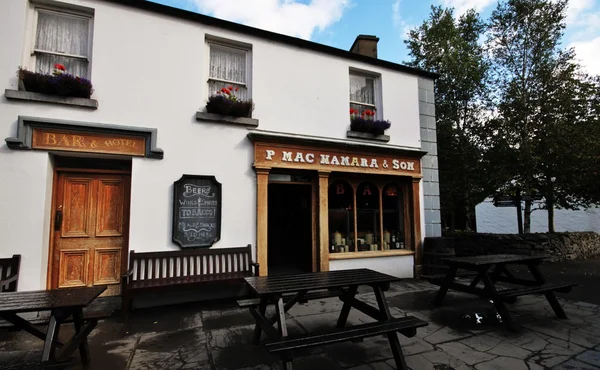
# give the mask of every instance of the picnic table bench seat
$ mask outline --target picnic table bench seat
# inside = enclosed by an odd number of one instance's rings
[[[132,306],[132,300],[135,295],[152,292],[182,288],[216,282],[223,283],[241,283],[245,277],[257,276],[259,265],[252,261],[251,244],[244,247],[199,249],[190,249],[170,251],[148,252],[137,253],[131,250],[129,260],[129,269],[122,278],[122,311],[126,317]]]
[[[509,300],[516,297],[520,296],[553,291],[561,292],[565,293],[570,292],[572,287],[578,285],[574,283],[545,283],[539,285],[514,288],[503,289],[498,291],[498,296],[503,299]]]
[[[268,351],[273,353],[282,352],[303,348],[338,343],[338,342],[351,341],[390,333],[399,332],[409,338],[416,336],[416,328],[427,326],[427,323],[413,316],[400,317],[389,320],[363,324],[333,330],[326,333],[312,333],[296,336],[285,337],[280,339],[266,342],[265,346]]]
[[[21,257],[18,253],[10,258],[0,258],[0,292],[16,292],[17,288]]]

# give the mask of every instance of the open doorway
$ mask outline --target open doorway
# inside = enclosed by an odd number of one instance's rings
[[[312,241],[312,187],[310,183],[301,184],[270,183],[268,190],[268,267],[269,275],[281,275],[312,271],[313,246]]]

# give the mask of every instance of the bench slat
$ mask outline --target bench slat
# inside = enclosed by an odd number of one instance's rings
[[[232,273],[215,274],[195,276],[183,276],[168,278],[142,280],[134,281],[128,284],[128,289],[141,289],[174,285],[179,285],[210,282],[224,280],[241,279],[252,276],[251,272],[234,272]]]
[[[506,289],[498,292],[498,295],[502,298],[508,299],[520,296],[538,293],[542,293],[550,291],[569,292],[572,287],[576,285],[575,283],[546,283],[540,285],[523,287]]]
[[[269,352],[279,352],[302,348],[329,344],[375,336],[392,332],[414,329],[428,325],[427,323],[413,316],[393,319],[389,321],[370,323],[339,329],[328,333],[313,333],[295,337],[288,337],[275,341],[264,343]]]

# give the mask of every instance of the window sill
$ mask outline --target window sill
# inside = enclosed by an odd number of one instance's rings
[[[67,97],[58,96],[45,94],[26,91],[6,89],[5,92],[5,98],[9,100],[20,100],[37,102],[58,104],[81,107],[93,109],[98,109],[98,101],[94,99]]]
[[[384,257],[397,256],[414,255],[414,251],[405,249],[398,250],[374,251],[355,252],[339,253],[329,253],[329,260],[359,259],[360,258],[369,258]]]
[[[353,131],[347,131],[347,137],[349,138],[353,138],[369,140],[376,141],[385,142],[389,142],[391,138],[387,135],[379,135],[368,133],[359,132]]]
[[[196,114],[196,120],[199,121],[213,122],[217,122],[225,124],[230,124],[255,128],[259,126],[259,121],[258,119],[243,117],[239,117],[223,116],[218,114],[208,113],[198,111]]]

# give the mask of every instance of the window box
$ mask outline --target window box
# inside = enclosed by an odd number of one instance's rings
[[[375,120],[358,116],[351,116],[351,122],[350,127],[351,131],[371,134],[376,135],[384,135],[385,130],[387,130],[391,125],[390,121],[379,120]]]
[[[196,120],[198,121],[217,122],[225,124],[230,124],[250,127],[254,128],[259,126],[259,121],[256,119],[244,117],[237,117],[225,116],[217,114],[202,112],[196,112]]]
[[[378,141],[383,142],[389,142],[391,138],[387,135],[382,135],[370,133],[360,132],[349,130],[351,131],[347,131],[347,137],[350,138],[361,139]]]
[[[252,100],[244,101],[237,100],[236,96],[226,88],[221,89],[227,91],[227,93],[219,92],[219,94],[210,96],[206,105],[206,112],[208,113],[234,117],[243,117],[250,118],[253,108],[253,104]]]
[[[29,92],[45,94],[63,97],[82,98],[89,100],[94,88],[89,80],[61,72],[56,72],[53,74],[48,74],[29,71],[20,67],[18,73],[20,91],[21,89]],[[56,70],[63,71],[65,67],[57,63]]]

